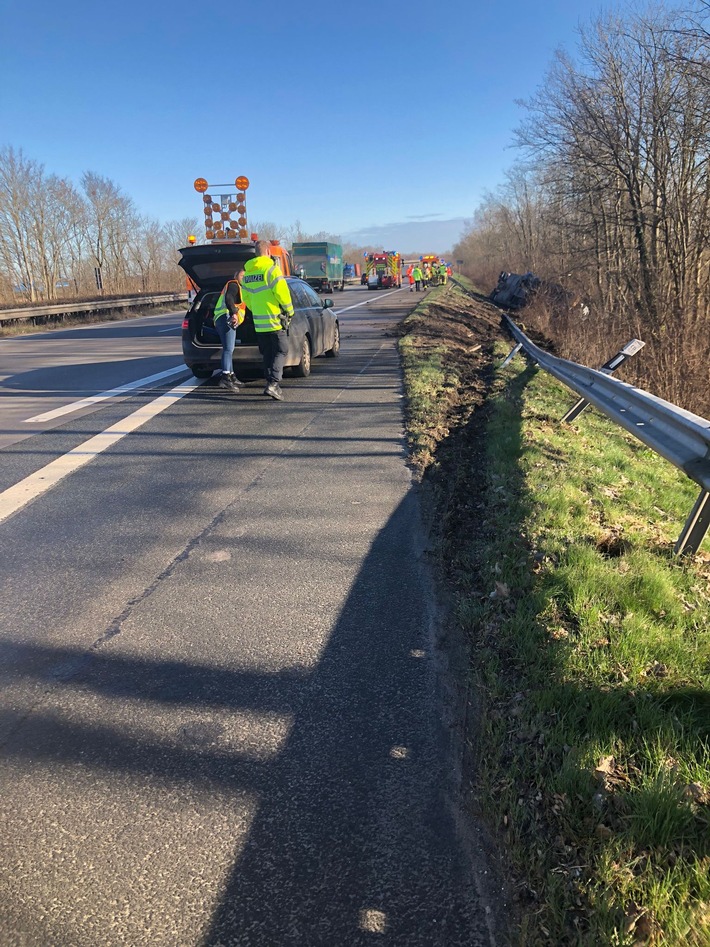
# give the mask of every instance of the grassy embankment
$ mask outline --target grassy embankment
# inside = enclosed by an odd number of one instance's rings
[[[470,739],[478,762],[473,792],[500,841],[515,883],[521,945],[710,945],[710,539],[692,562],[673,557],[672,545],[700,489],[673,467],[590,408],[569,429],[558,422],[575,397],[555,380],[518,359],[487,378],[485,403],[468,412],[457,405],[458,427],[449,420],[450,392],[464,364],[449,355],[446,344],[432,345],[432,306],[461,305],[458,289],[433,292],[404,323],[401,344],[409,402],[409,421],[414,459],[436,485],[441,509],[451,511],[439,540],[443,566],[454,585],[458,619],[472,640],[472,676],[481,712]],[[497,342],[498,364],[511,345]]]

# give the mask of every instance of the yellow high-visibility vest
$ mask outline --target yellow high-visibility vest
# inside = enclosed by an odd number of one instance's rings
[[[267,332],[280,330],[282,313],[290,320],[294,311],[289,287],[278,265],[268,256],[259,256],[246,261],[241,282],[242,298],[252,313],[256,332]]]
[[[228,288],[231,283],[239,285],[237,280],[230,280],[224,286],[215,306],[213,317],[214,321],[224,316],[228,313],[228,309],[225,303],[225,299]],[[240,325],[244,320],[246,307],[243,303],[237,306],[237,324]],[[241,287],[240,294],[241,296]]]

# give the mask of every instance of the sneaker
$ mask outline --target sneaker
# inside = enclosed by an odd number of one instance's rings
[[[284,396],[281,387],[276,383],[271,383],[265,388],[264,393],[271,397],[272,399],[282,401],[284,400]]]
[[[245,386],[245,383],[236,377],[235,373],[230,373],[230,377],[235,387],[241,387]]]
[[[218,384],[220,388],[235,392],[239,389],[234,383],[230,374],[223,372],[220,376]]]

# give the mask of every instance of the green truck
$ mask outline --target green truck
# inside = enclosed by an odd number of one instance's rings
[[[345,285],[342,246],[337,244],[326,242],[297,242],[292,244],[293,274],[302,278],[319,293],[325,293],[337,290],[343,291]]]

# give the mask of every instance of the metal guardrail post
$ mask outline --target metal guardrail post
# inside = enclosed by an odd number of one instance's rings
[[[675,547],[676,554],[697,552],[710,526],[710,420],[703,418],[649,393],[612,377],[609,372],[592,369],[551,355],[534,344],[508,316],[503,316],[514,339],[521,344],[527,356],[573,391],[582,396],[609,418],[656,453],[663,457],[701,486],[702,491],[688,517]]]
[[[645,342],[637,339],[632,339],[629,343],[603,365],[600,369],[603,373],[610,375],[629,358],[638,352],[645,346]],[[582,397],[577,402],[567,413],[561,420],[566,423],[570,423],[578,417],[590,402]]]
[[[687,520],[674,548],[675,555],[696,554],[710,526],[710,492],[702,490]]]
[[[502,363],[500,367],[505,367],[522,348],[522,343],[517,343],[506,358]]]

